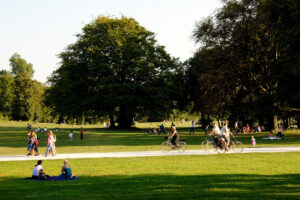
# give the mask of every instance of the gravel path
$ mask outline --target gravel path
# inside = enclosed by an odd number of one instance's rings
[[[23,155],[0,156],[0,162],[3,161],[11,161],[34,160],[41,160],[39,159],[45,160],[62,159],[71,158],[69,159],[91,158],[124,157],[138,157],[161,156],[173,156],[196,155],[206,155],[217,154],[201,150],[187,150],[186,152],[182,153],[175,151],[168,152],[166,153],[159,151],[155,151],[133,152],[120,152],[98,153],[80,153],[60,154],[56,154],[58,155],[52,157],[51,154],[47,157],[41,156],[30,156],[30,157]],[[264,153],[287,152],[300,152],[300,146],[298,147],[274,147],[252,148],[244,148],[243,153]],[[234,153],[232,152],[226,152],[229,153]]]

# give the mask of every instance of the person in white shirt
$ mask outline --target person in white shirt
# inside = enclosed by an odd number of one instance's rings
[[[69,137],[72,142],[73,137],[73,133],[72,130],[71,130],[68,136],[69,136]]]
[[[45,132],[47,132],[47,128],[45,126],[44,131]]]
[[[232,135],[232,134],[229,129],[228,126],[228,124],[226,120],[225,119],[225,123],[221,130],[221,136],[224,137],[226,142],[225,141],[226,147],[227,149],[230,142],[230,135]]]
[[[219,126],[218,127],[217,123],[214,122],[213,125],[214,125],[213,129],[209,132],[209,136],[210,135],[214,133],[218,136],[221,136],[221,132]]]
[[[32,172],[32,179],[46,179],[50,177],[44,173],[43,170],[42,164],[42,160],[38,160],[37,165],[36,164]]]

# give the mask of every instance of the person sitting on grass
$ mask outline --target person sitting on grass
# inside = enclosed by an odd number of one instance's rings
[[[45,180],[49,178],[49,176],[44,173],[43,170],[42,164],[42,160],[38,160],[37,165],[36,164],[32,172],[32,179],[34,179]]]
[[[61,176],[60,174],[59,178],[66,179],[71,179],[72,177],[72,171],[70,165],[68,164],[68,160],[64,160],[64,165],[62,167],[61,172]]]
[[[172,123],[171,130],[171,135],[170,133],[169,138],[173,138],[171,139],[171,143],[174,145],[174,149],[175,148],[179,147],[178,140],[179,142],[179,135],[177,131],[176,130],[175,124]]]

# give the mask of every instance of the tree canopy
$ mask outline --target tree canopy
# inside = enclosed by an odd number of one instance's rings
[[[65,51],[60,54],[61,62],[61,66],[54,72],[49,80],[51,85],[47,93],[49,100],[58,112],[62,114],[67,114],[78,117],[88,113],[94,116],[109,116],[112,125],[113,127],[115,118],[120,128],[127,128],[131,126],[134,118],[145,116],[155,116],[158,118],[163,119],[165,113],[169,112],[173,104],[174,95],[171,95],[175,93],[173,79],[178,73],[179,65],[178,60],[173,58],[165,51],[164,47],[157,44],[154,33],[148,31],[132,18],[121,17],[120,19],[100,16],[83,28],[82,33],[77,35],[78,39],[75,43],[68,46]]]
[[[269,126],[275,128],[277,125],[277,116],[281,114],[281,117],[292,108],[299,108],[299,77],[299,35],[300,2],[291,0],[284,1],[272,0],[231,0],[225,2],[222,8],[212,16],[197,23],[193,35],[196,41],[202,44],[202,47],[195,53],[194,57],[190,59],[189,82],[188,88],[190,92],[190,98],[199,105],[199,109],[205,112],[211,112],[221,116],[229,115],[232,120],[241,120],[247,123],[252,122],[258,118],[262,124],[265,120]]]

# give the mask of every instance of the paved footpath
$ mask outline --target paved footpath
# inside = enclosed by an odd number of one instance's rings
[[[166,153],[159,151],[151,151],[129,152],[119,152],[97,153],[78,153],[62,154],[58,154],[55,156],[51,156],[51,155],[47,157],[43,156],[30,156],[30,157],[23,155],[0,156],[0,162],[3,161],[11,161],[34,160],[38,160],[42,159],[43,160],[64,159],[68,158],[72,159],[91,158],[124,157],[139,157],[162,156],[173,156],[196,155],[206,155],[217,154],[201,150],[187,150],[186,152],[182,153],[175,151],[168,152]],[[288,152],[300,152],[300,146],[298,147],[274,147],[252,148],[244,148],[243,153],[265,153]],[[235,153],[230,151],[225,153]]]

